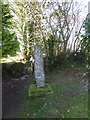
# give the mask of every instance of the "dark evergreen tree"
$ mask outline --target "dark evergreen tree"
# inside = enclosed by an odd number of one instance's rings
[[[8,55],[15,55],[17,50],[18,50],[19,46],[17,39],[17,38],[14,32],[12,32],[12,19],[13,17],[10,12],[9,5],[9,4],[2,3],[2,46],[1,44],[2,50],[1,49],[2,55],[2,57],[6,57]]]

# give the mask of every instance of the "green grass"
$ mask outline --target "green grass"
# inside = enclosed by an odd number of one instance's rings
[[[70,104],[69,110],[68,108],[65,112],[66,119],[67,118],[77,118],[75,117],[80,118],[88,118],[88,94],[87,93],[83,93],[79,95],[78,95],[72,99],[70,100],[72,101],[68,101],[68,104]]]
[[[73,89],[78,88],[79,85],[76,83],[68,82],[70,83],[61,83],[57,82],[55,83],[51,83],[50,85],[53,90],[53,93],[45,96],[32,98],[28,97],[28,94],[29,84],[23,93],[21,97],[22,106],[22,110],[18,115],[18,117],[23,118],[54,118],[87,118],[88,116],[88,93],[86,92],[81,93],[77,94],[76,95],[72,97],[72,94],[70,94],[67,92],[71,90],[69,89]]]

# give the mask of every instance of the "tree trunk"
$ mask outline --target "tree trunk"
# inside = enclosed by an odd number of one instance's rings
[[[35,55],[34,53],[35,60],[35,64],[34,68],[35,78],[37,86],[38,87],[43,87],[45,84],[45,77],[43,63],[43,58],[40,46],[38,45],[36,45],[35,48]]]

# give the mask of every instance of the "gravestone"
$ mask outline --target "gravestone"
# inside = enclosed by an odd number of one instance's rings
[[[45,77],[44,70],[43,61],[43,57],[40,46],[38,45],[36,45],[35,47],[34,60],[35,58],[34,70],[35,78],[37,86],[38,87],[43,87],[45,83]]]

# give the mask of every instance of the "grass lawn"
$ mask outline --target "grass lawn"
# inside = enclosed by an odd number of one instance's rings
[[[52,87],[53,91],[52,93],[42,97],[36,97],[34,98],[28,97],[28,92],[29,84],[27,87],[23,93],[22,93],[20,101],[21,101],[22,109],[19,113],[18,116],[20,118],[88,118],[88,92],[78,92],[79,84],[75,82],[69,82],[63,83],[57,82],[53,82],[49,84]]]

